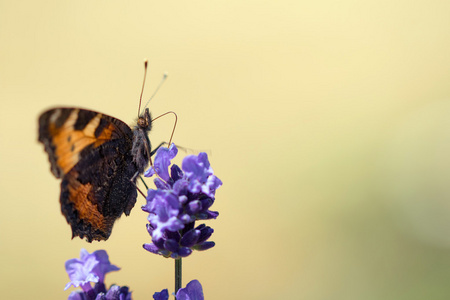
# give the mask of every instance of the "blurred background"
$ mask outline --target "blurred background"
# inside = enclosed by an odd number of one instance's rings
[[[203,285],[206,299],[450,299],[450,250],[450,1],[233,1],[85,1],[10,1],[0,0],[0,285],[4,299],[65,299],[73,289],[62,291],[68,281],[63,262],[79,256],[81,247],[91,251],[104,248],[121,271],[107,275],[106,284],[129,285],[135,299],[150,299],[154,292],[167,288],[173,293],[173,261],[144,251],[141,244],[151,241],[145,229],[146,214],[139,209],[145,200],[140,196],[132,214],[117,221],[109,241],[88,243],[78,238],[71,240],[71,231],[59,209],[59,183],[50,172],[47,155],[37,140],[37,118],[44,110],[56,106],[77,106],[99,111],[132,124],[136,117],[145,57],[150,61],[144,98],[148,100],[166,70],[170,77],[149,105],[154,117],[172,109],[180,117],[173,141],[195,152],[207,151],[214,171],[225,184],[217,192],[214,208],[221,213],[218,219],[206,223],[215,229],[212,239],[217,246],[205,252],[197,252],[183,261],[183,284],[197,278]],[[155,122],[150,137],[154,144],[169,140],[174,118],[166,117]],[[177,163],[186,153],[180,152]]]

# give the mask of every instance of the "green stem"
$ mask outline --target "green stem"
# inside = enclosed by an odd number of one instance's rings
[[[175,259],[175,296],[181,287],[182,283],[182,260],[180,257],[179,259]]]

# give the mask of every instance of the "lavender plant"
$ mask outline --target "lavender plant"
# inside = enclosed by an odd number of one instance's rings
[[[219,212],[208,210],[214,204],[216,190],[222,185],[221,181],[214,175],[206,153],[201,153],[197,156],[191,155],[184,158],[181,169],[176,165],[172,165],[169,173],[168,169],[172,159],[176,156],[178,151],[174,143],[168,148],[160,148],[156,154],[154,166],[145,173],[146,178],[158,174],[154,181],[156,189],[148,189],[147,204],[141,209],[149,213],[147,229],[152,239],[151,243],[144,244],[144,249],[153,253],[176,259],[188,256],[195,250],[206,250],[211,248],[216,244],[208,240],[213,232],[212,228],[203,224],[196,226],[195,222],[199,220],[216,219]]]
[[[210,210],[214,203],[216,190],[222,185],[222,181],[214,175],[206,153],[188,156],[183,159],[181,168],[175,164],[171,165],[172,160],[177,155],[178,149],[172,143],[169,148],[159,148],[156,154],[154,164],[145,174],[146,178],[156,175],[154,182],[157,189],[149,189],[146,198],[147,202],[141,209],[149,214],[147,228],[151,238],[151,242],[143,244],[143,248],[151,253],[175,260],[175,296],[177,300],[204,300],[202,287],[199,281],[193,279],[185,288],[181,288],[182,258],[190,255],[194,250],[201,251],[214,247],[215,243],[209,240],[214,230],[204,224],[197,225],[195,222],[218,218],[219,212]],[[71,293],[68,299],[73,300],[131,300],[131,293],[128,287],[124,286],[112,285],[107,290],[104,281],[106,273],[119,270],[117,266],[110,264],[106,251],[99,250],[90,254],[83,248],[79,259],[71,259],[66,262],[66,270],[71,281],[66,285],[66,289],[73,285],[82,289]],[[167,300],[169,296],[168,289],[153,294],[154,300]]]

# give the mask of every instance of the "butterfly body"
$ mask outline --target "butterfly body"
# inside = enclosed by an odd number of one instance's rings
[[[44,144],[45,149],[48,154],[52,172],[56,177],[61,179],[61,192],[60,196],[61,210],[72,229],[72,238],[76,236],[84,238],[89,242],[93,240],[106,240],[110,235],[114,223],[122,214],[129,215],[136,201],[137,193],[135,184],[138,176],[147,168],[151,153],[151,145],[147,134],[151,128],[151,117],[147,108],[133,129],[123,122],[115,118],[94,111],[77,108],[56,108],[44,112],[39,119],[39,141]]]

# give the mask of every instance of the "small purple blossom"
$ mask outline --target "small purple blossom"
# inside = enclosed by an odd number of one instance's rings
[[[68,300],[89,300],[93,299],[98,300],[132,300],[131,296],[131,292],[130,292],[127,286],[121,287],[116,285],[112,285],[109,290],[106,290],[103,285],[103,289],[95,287],[91,293],[86,293],[82,291],[74,291],[69,295]]]
[[[174,258],[185,257],[191,254],[193,250],[205,250],[214,246],[214,242],[207,241],[213,232],[212,228],[202,225],[195,227],[195,221],[213,219],[217,218],[219,213],[208,209],[214,204],[216,191],[222,184],[221,180],[214,175],[206,153],[201,153],[197,156],[192,154],[184,158],[181,169],[176,165],[172,165],[168,171],[172,159],[176,156],[178,151],[175,145],[171,144],[169,148],[159,148],[156,155],[154,166],[144,174],[149,177],[157,173],[158,177],[154,180],[157,190],[149,189],[147,197],[147,204],[141,208],[149,213],[147,229],[152,238],[152,243],[144,244],[144,248],[153,253]]]
[[[197,280],[193,280],[187,284],[186,288],[182,288],[177,292],[176,297],[177,300],[204,300],[204,297],[202,287],[199,281]]]
[[[217,177],[213,175],[213,171],[211,167],[206,153],[201,153],[197,156],[193,155],[188,156],[183,160],[182,164],[182,168],[189,182],[189,186],[188,188],[190,192],[195,193],[203,192],[205,194],[210,197],[214,197],[216,189],[222,185],[222,182]]]
[[[75,287],[81,286],[83,289],[83,286],[89,285],[90,282],[104,282],[104,278],[106,274],[112,271],[121,270],[117,266],[110,264],[108,256],[105,250],[97,250],[90,255],[86,249],[81,249],[80,254],[80,259],[77,258],[66,261],[65,266],[67,272],[71,281],[66,285],[65,290],[69,288],[72,284]]]
[[[160,292],[155,292],[153,296],[153,299],[156,300],[167,300],[169,298],[169,294],[167,289],[164,289]]]
[[[82,251],[84,250],[86,256],[87,255],[92,255],[97,259],[98,263],[94,269],[94,273],[99,277],[99,282],[104,282],[104,278],[107,273],[120,270],[120,268],[110,263],[108,255],[106,251],[104,250],[98,250],[90,254],[84,249],[80,251],[84,252]]]
[[[94,255],[86,255],[87,251],[84,249],[82,249],[80,255],[81,259],[71,259],[65,262],[65,267],[66,271],[69,276],[70,280],[66,285],[64,290],[66,290],[72,285],[75,287],[81,287],[85,291],[91,289],[90,282],[99,282],[99,276],[93,272],[99,263],[96,259]]]
[[[178,219],[179,211],[181,206],[176,195],[176,194],[162,190],[150,190],[147,197],[152,199],[152,201],[147,203],[142,209],[147,212],[154,212],[148,216],[148,221],[152,224],[157,224],[157,228],[153,232],[152,236],[156,239],[162,238],[164,230],[175,231],[182,229],[184,226],[182,222]]]
[[[70,296],[69,294],[68,300],[84,300],[86,296],[85,295],[83,291],[80,291],[79,290],[71,292]]]
[[[108,256],[105,250],[98,250],[90,254],[85,249],[81,249],[80,255],[80,259],[71,259],[65,262],[65,267],[71,281],[66,285],[65,290],[69,288],[72,284],[75,287],[81,287],[83,291],[75,291],[70,294],[68,300],[131,300],[131,293],[126,286],[121,287],[113,284],[108,291],[104,283],[105,275],[110,272],[120,270],[117,266],[111,264]],[[95,283],[94,287],[91,286],[91,282]]]
[[[152,168],[150,168],[145,172],[144,176],[149,177],[153,176],[154,174],[158,174],[163,180],[168,181],[169,179],[168,167],[170,166],[171,160],[178,154],[178,150],[173,143],[169,148],[163,147],[159,148],[156,154],[155,158],[155,162]]]
[[[184,288],[179,289],[176,295],[176,299],[179,300],[204,300],[203,289],[202,291],[202,286],[198,280],[192,280],[192,281],[188,283],[186,287]],[[153,296],[154,300],[168,300],[169,298],[168,290],[166,289],[165,289],[160,292],[156,292]]]

